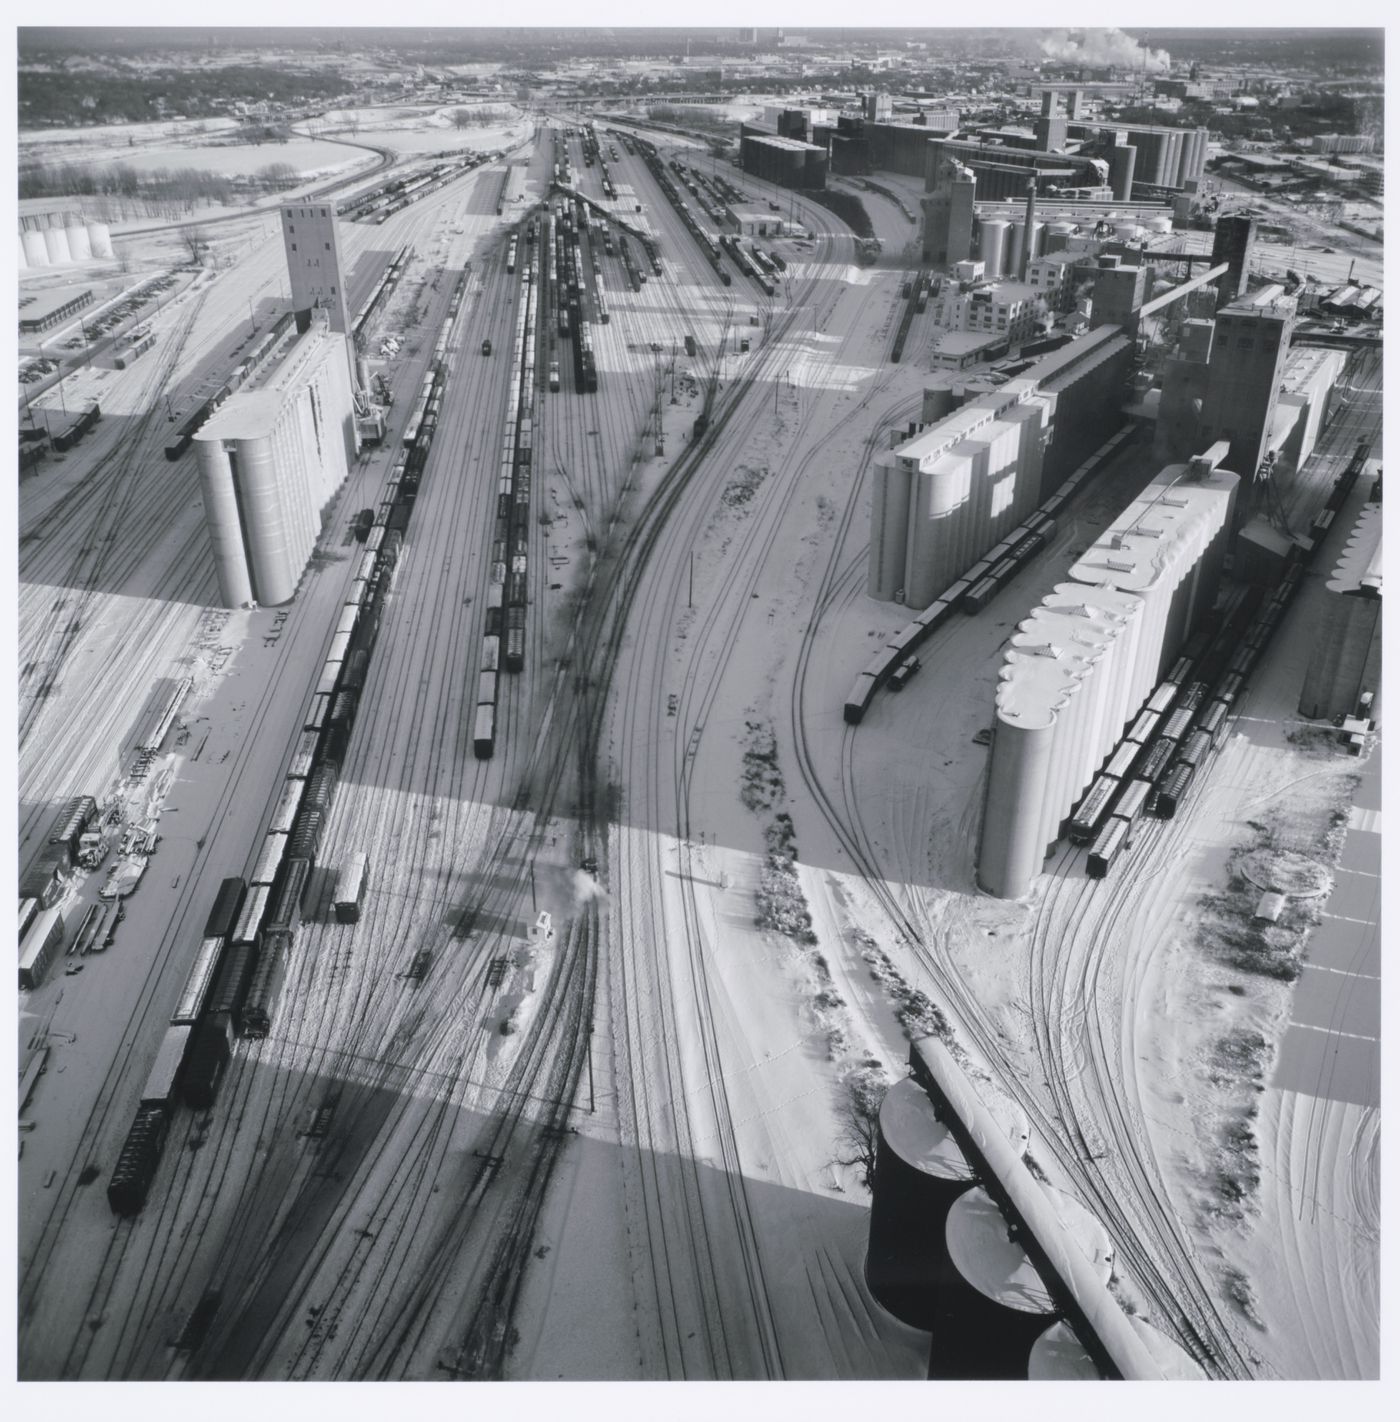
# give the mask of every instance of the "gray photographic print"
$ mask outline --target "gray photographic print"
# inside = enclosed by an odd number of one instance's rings
[[[1385,31],[1379,14],[1145,14],[1070,28],[1071,10],[1012,16],[804,9],[596,7],[543,3],[507,15],[433,8],[78,15],[17,27],[18,406],[16,692],[19,937],[16,1345],[19,1382],[434,1382],[408,1405],[460,1410],[452,1383],[1334,1381],[1380,1378],[1381,521]],[[741,1392],[708,1397],[708,1409],[828,1409],[893,1395]],[[654,1410],[658,1394],[621,1388],[607,1405]],[[1238,1393],[1170,1393],[1213,1410]]]

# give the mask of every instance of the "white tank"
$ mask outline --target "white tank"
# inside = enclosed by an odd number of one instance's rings
[[[1136,222],[1131,220],[1120,220],[1113,224],[1114,235],[1121,240],[1133,240],[1139,235],[1140,230]]]
[[[44,228],[43,237],[48,254],[50,265],[62,265],[71,263],[72,257],[69,249],[65,230],[60,227]]]
[[[1156,234],[1168,233],[1172,228],[1171,219],[1164,214],[1152,216],[1146,223],[1147,230]]]
[[[1008,223],[1001,219],[992,219],[981,223],[981,257],[985,266],[985,274],[988,279],[993,279],[1001,275],[1004,270],[1008,227]]]
[[[1031,244],[1030,259],[1043,255],[1044,249],[1045,224],[1039,221],[1033,221],[1031,227]]]
[[[81,262],[89,260],[92,254],[90,242],[86,229],[83,225],[75,223],[66,225],[65,232],[73,262]]]
[[[109,227],[105,222],[88,222],[87,231],[91,253],[94,258],[101,258],[110,259],[114,255]]]
[[[25,229],[22,235],[22,245],[28,264],[34,267],[46,267],[51,264],[43,232],[35,229]]]

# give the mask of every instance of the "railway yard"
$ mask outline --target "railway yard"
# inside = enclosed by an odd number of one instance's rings
[[[259,215],[218,229],[226,259],[183,279],[149,321],[156,343],[127,369],[70,376],[68,400],[99,399],[102,419],[19,491],[18,844],[27,866],[71,797],[87,794],[146,845],[108,948],[59,960],[20,1002],[21,1100],[18,1371],[23,1379],[920,1379],[928,1341],[875,1304],[863,1277],[869,1203],[850,1135],[854,1097],[904,1075],[910,1036],[949,1036],[984,1087],[1025,1112],[1039,1172],[1098,1213],[1117,1247],[1117,1294],[1217,1378],[1366,1377],[1378,1368],[1378,1099],[1259,1088],[1260,1183],[1240,1210],[1221,1207],[1219,1142],[1250,1082],[1198,1067],[1232,1031],[1281,1035],[1290,1014],[1285,984],[1239,984],[1195,944],[1189,925],[1252,821],[1349,811],[1357,762],[1323,750],[1295,715],[1323,574],[1305,579],[1203,787],[1176,816],[1141,833],[1107,882],[1086,878],[1084,848],[1065,844],[1025,902],[978,894],[972,870],[999,651],[1010,631],[1156,471],[1149,440],[1115,439],[1098,475],[981,610],[938,627],[902,695],[878,694],[857,727],[842,715],[850,685],[908,614],[865,597],[869,461],[919,412],[927,367],[888,359],[905,308],[899,267],[863,264],[854,235],[826,208],[720,164],[697,142],[552,115],[506,153],[456,165],[411,200],[347,213],[339,240],[372,371],[394,395],[386,438],[354,461],[292,604],[221,610],[193,457],[164,447],[282,312],[283,243]],[[203,1106],[172,1090],[162,1148],[127,1209],[108,1188],[227,878],[258,882],[261,848],[311,757],[334,734],[337,758],[263,1036],[244,1031]],[[1360,507],[1382,456],[1380,350],[1350,356],[1347,401],[1289,494],[1295,527],[1313,520],[1362,441],[1371,455],[1346,507]],[[789,224],[756,258],[706,241],[691,209],[729,184]],[[346,708],[340,630],[373,622]],[[337,869],[364,861],[353,917],[336,907]],[[63,916],[109,912],[90,873]],[[878,229],[914,231],[894,202],[870,194]],[[908,349],[927,347],[932,317],[914,316]]]

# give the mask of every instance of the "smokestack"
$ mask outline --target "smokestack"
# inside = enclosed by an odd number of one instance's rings
[[[1036,207],[1036,181],[1032,177],[1027,184],[1027,198],[1021,261],[1018,276],[1023,283],[1027,278],[1028,266],[1033,254],[1034,232],[1034,223]]]

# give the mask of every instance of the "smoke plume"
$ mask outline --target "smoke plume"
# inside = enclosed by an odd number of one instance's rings
[[[1170,65],[1170,55],[1166,50],[1150,50],[1117,28],[1108,29],[1056,30],[1040,41],[1041,52],[1049,59],[1096,68],[1110,67],[1140,71],[1167,71]]]

